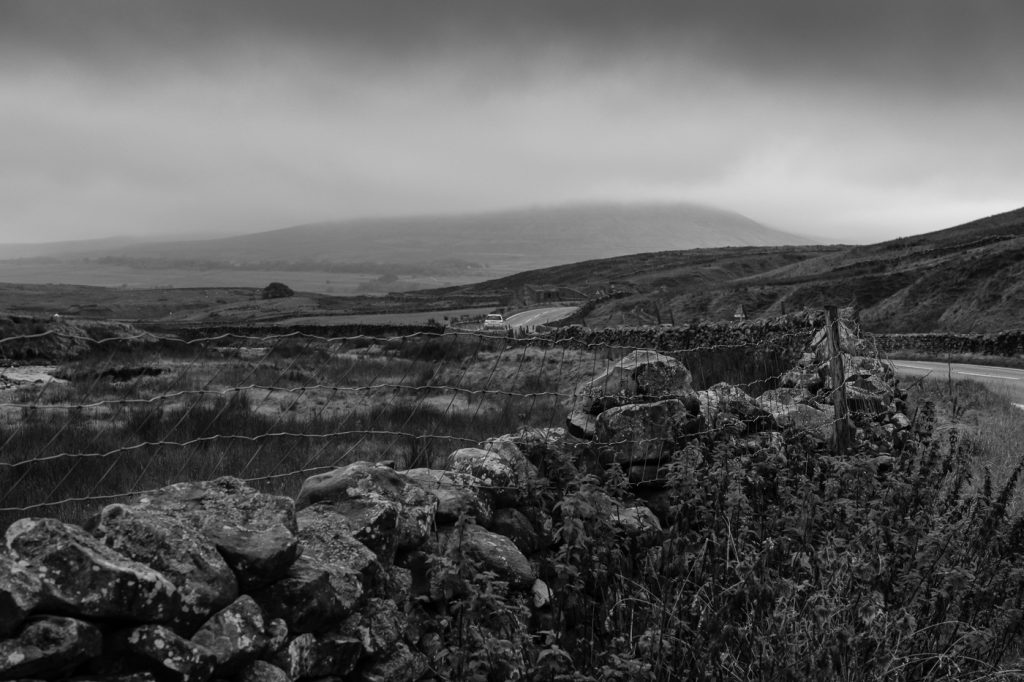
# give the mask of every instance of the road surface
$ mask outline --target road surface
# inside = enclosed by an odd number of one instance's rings
[[[526,311],[512,315],[505,319],[510,328],[523,327],[532,327],[561,319],[570,315],[578,310],[578,306],[562,306],[558,307],[554,307],[535,309]]]
[[[954,379],[974,380],[1000,392],[1006,392],[1013,402],[1024,409],[1024,370],[1018,369],[977,365],[910,360],[894,360],[893,364],[899,374],[909,377],[916,377],[930,374],[934,378],[944,379],[952,373]]]

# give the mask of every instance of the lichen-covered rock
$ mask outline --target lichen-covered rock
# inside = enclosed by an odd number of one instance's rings
[[[180,597],[174,585],[160,573],[145,565],[132,560],[104,545],[80,528],[47,518],[23,518],[14,522],[6,531],[6,544],[13,558],[21,562],[39,579],[42,589],[42,606],[56,613],[143,622],[165,622],[180,610]]]
[[[212,481],[175,484],[145,496],[138,502],[141,507],[151,507],[186,521],[212,541],[235,574],[242,592],[257,588],[281,578],[299,554],[294,502],[288,497],[263,494],[236,478],[222,477]]]
[[[473,475],[465,473],[457,473],[438,469],[418,468],[406,470],[401,473],[434,495],[438,501],[436,519],[438,523],[454,523],[462,513],[474,518],[482,525],[488,525],[494,512],[489,492],[482,487],[482,481]]]
[[[354,531],[349,525],[350,520],[332,507],[324,504],[317,504],[301,510],[298,515],[299,533],[305,557],[320,564],[328,571],[333,588],[344,610],[349,613],[359,605],[366,595],[375,592],[384,584],[385,572],[377,556],[369,547],[358,540]],[[376,536],[379,530],[371,528],[362,534]]]
[[[769,430],[777,426],[770,413],[761,407],[751,396],[741,389],[726,383],[721,382],[704,391],[698,393],[702,411],[709,425],[713,428],[720,422],[723,416],[732,416],[740,420],[746,427],[747,431],[758,431]]]
[[[135,628],[127,633],[124,644],[128,652],[146,663],[159,679],[177,682],[204,682],[212,677],[216,666],[216,656],[210,651],[179,636],[168,628],[160,625],[144,625]]]
[[[273,658],[273,663],[286,672],[289,677],[294,680],[333,676],[342,677],[346,676],[354,670],[363,652],[363,645],[359,638],[333,632],[316,637],[311,633],[305,633],[293,639],[286,648]]]
[[[452,472],[469,474],[480,480],[482,485],[492,494],[496,507],[513,506],[523,501],[528,495],[529,491],[539,476],[537,470],[512,443],[499,445],[491,445],[489,449],[479,448],[465,448],[454,451],[449,458],[448,467]]]
[[[493,571],[499,580],[505,581],[513,588],[523,589],[529,587],[536,578],[533,567],[524,555],[509,538],[487,530],[475,524],[469,523],[441,534],[444,550],[451,556],[462,554],[479,563],[483,570]]]
[[[34,609],[39,606],[42,593],[42,583],[25,562],[16,560],[9,552],[0,550],[0,615],[0,639],[13,635]]]
[[[236,677],[237,682],[291,682],[292,678],[282,669],[268,662],[260,660],[256,660],[251,662],[244,667]]]
[[[629,397],[640,396],[651,399],[677,398],[688,404],[694,400],[691,374],[687,368],[675,359],[652,350],[634,350],[593,379],[580,385],[576,388],[570,409],[580,409],[585,412],[594,413],[593,407],[595,402],[609,396],[622,396]]]
[[[196,626],[214,612],[230,604],[238,595],[238,585],[235,575],[210,540],[191,525],[153,508],[113,504],[104,508],[89,524],[92,534],[109,547],[158,571],[174,584],[180,594],[182,606],[179,619],[187,628]]]
[[[0,641],[0,679],[7,680],[37,676],[50,679],[71,671],[83,663],[99,655],[102,650],[102,634],[94,625],[73,618],[54,616],[41,616],[30,621],[16,638]]]
[[[385,508],[393,508],[395,518],[395,548],[401,550],[415,549],[423,545],[432,533],[437,503],[436,497],[393,469],[368,462],[356,462],[329,472],[306,478],[296,499],[296,508],[301,509],[317,503],[330,504],[346,515],[360,515],[372,511],[372,517],[379,517]]]
[[[216,657],[216,671],[218,675],[231,674],[258,657],[266,647],[267,643],[265,614],[255,600],[250,595],[242,595],[231,604],[208,619],[190,639],[193,643],[211,652]]]
[[[794,403],[787,405],[765,405],[773,408],[769,411],[778,424],[783,427],[791,427],[808,432],[823,440],[827,440],[831,435],[834,429],[834,407],[827,405],[816,407],[808,404],[798,403]]]
[[[284,619],[291,633],[319,632],[347,616],[349,612],[335,592],[327,566],[307,557],[301,557],[292,566],[284,578],[256,592],[251,595],[269,616]]]
[[[419,679],[427,672],[428,666],[427,658],[422,653],[411,650],[405,643],[399,642],[393,651],[374,661],[361,671],[360,679],[364,682],[412,682]]]
[[[597,421],[597,441],[605,446],[601,453],[602,462],[628,464],[649,460],[660,460],[667,457],[691,435],[698,433],[703,425],[702,417],[694,415],[680,400],[670,399],[649,403],[633,404],[612,408],[601,413]]]

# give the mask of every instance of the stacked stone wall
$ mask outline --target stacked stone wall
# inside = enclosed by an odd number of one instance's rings
[[[582,481],[624,475],[627,488],[614,495],[594,491],[587,507],[630,548],[658,543],[666,520],[663,495],[673,462],[723,448],[783,467],[789,447],[812,447],[827,452],[835,420],[830,404],[832,392],[820,334],[777,388],[754,399],[737,386],[719,385],[695,392],[686,366],[654,350],[632,352],[603,375],[580,387],[566,406],[567,428],[522,430],[451,452],[445,469],[398,470],[381,463],[357,462],[309,477],[293,497],[265,494],[234,478],[175,484],[126,504],[106,505],[81,527],[46,518],[23,518],[7,528],[0,566],[0,680],[242,681],[335,680],[397,681],[437,678],[457,643],[452,623],[479,574],[499,595],[523,631],[546,630],[558,589],[551,564],[561,542],[559,494]],[[850,343],[846,376],[859,452],[869,452],[882,472],[915,435],[892,372]],[[794,320],[780,327],[754,322],[738,326],[734,337],[716,342],[744,342],[772,332],[794,339],[810,320]],[[668,330],[622,330],[622,343],[669,342]],[[677,340],[687,346],[701,342],[703,331],[682,329]],[[589,344],[597,333],[568,329],[569,338]]]

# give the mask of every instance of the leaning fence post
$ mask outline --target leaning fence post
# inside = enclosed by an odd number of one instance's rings
[[[843,365],[838,313],[836,306],[827,306],[825,310],[829,360],[833,391],[832,395],[835,414],[835,440],[836,454],[842,456],[849,452],[852,441],[852,433],[850,425],[845,383],[845,374]]]

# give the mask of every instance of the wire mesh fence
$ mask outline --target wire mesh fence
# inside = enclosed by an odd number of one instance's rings
[[[57,330],[0,338],[0,358],[32,342],[82,346],[76,358],[59,364],[35,365],[26,357],[0,371],[0,526],[27,514],[52,515],[76,522],[102,502],[120,500],[176,482],[230,475],[246,480],[266,491],[294,494],[307,476],[355,461],[388,461],[398,468],[443,468],[451,452],[502,434],[565,426],[567,416],[581,406],[581,389],[631,353],[657,353],[682,363],[692,375],[692,385],[706,403],[729,399],[729,385],[755,398],[777,387],[815,331],[807,328],[790,332],[785,343],[765,340],[669,348],[567,338],[510,336],[453,330],[392,336],[335,337],[301,333],[255,335],[219,334],[188,339],[141,334],[95,339]],[[668,457],[675,446],[660,435],[632,434],[630,443],[604,442],[603,447],[627,445],[650,456],[649,439]],[[686,435],[692,438],[730,426],[706,419]],[[610,386],[597,397],[613,399],[620,388]]]

